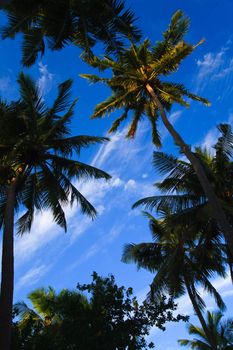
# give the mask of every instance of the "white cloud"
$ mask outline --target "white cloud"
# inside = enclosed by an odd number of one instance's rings
[[[9,72],[9,74],[4,76],[0,78],[0,94],[3,99],[10,98],[12,98],[14,95],[16,89],[15,88],[15,82],[13,81],[11,72]]]
[[[125,221],[124,224],[122,223],[111,228],[110,232],[107,232],[107,234],[102,235],[96,242],[89,247],[88,248],[86,252],[73,264],[67,270],[71,270],[75,268],[82,263],[88,260],[95,255],[101,251],[103,251],[106,246],[114,242],[115,239],[119,236],[123,229],[125,229]]]
[[[107,191],[113,188],[117,188],[122,186],[123,185],[123,181],[118,177],[113,176],[110,180],[106,181],[107,180],[93,180],[82,182],[77,182],[74,184],[84,196],[94,204],[98,204],[102,199],[105,195]]]
[[[202,59],[197,60],[198,72],[196,77],[197,87],[197,91],[203,90],[207,84],[211,82],[215,82],[232,75],[233,71],[233,59],[227,55],[231,43],[229,40],[226,45],[227,46],[222,47],[219,52],[210,52],[204,55]],[[219,96],[219,100],[223,97]],[[227,88],[229,91],[229,86]],[[226,92],[224,90],[224,95]],[[220,89],[225,90],[227,89]]]
[[[18,290],[26,285],[27,287],[36,284],[49,269],[50,267],[51,266],[41,265],[40,266],[34,267],[28,270],[18,281],[16,285],[15,289]]]
[[[143,172],[143,178],[148,177],[144,172],[147,165],[151,163],[152,159],[151,146],[151,133],[149,124],[146,120],[141,122],[136,135],[135,139],[131,140],[125,138],[128,128],[127,124],[122,130],[117,132],[111,136],[111,141],[102,145],[94,158],[92,164],[97,167],[101,167],[104,165],[105,170],[116,173],[123,178],[129,173],[129,165],[130,167],[130,176],[134,175],[136,177]],[[180,117],[183,111],[179,110],[170,114],[169,117],[170,122],[174,125]],[[159,132],[163,142],[169,134],[167,130],[162,123],[160,123]]]
[[[92,165],[97,167],[101,167],[104,163],[109,157],[110,154],[118,148],[120,142],[120,140],[121,142],[125,135],[125,127],[121,132],[117,132],[111,136],[111,141],[106,144],[101,145],[97,153],[92,162]]]
[[[61,231],[56,226],[53,220],[51,212],[46,211],[41,212],[43,213],[38,213],[35,215],[35,219],[30,233],[26,234],[22,236],[16,237],[15,244],[15,252],[16,266],[25,261],[31,258],[35,253],[37,251],[44,246],[45,246],[52,240],[59,235]]]
[[[215,151],[213,147],[215,144],[219,135],[219,131],[218,131],[217,127],[215,127],[210,129],[204,138],[201,142],[201,147],[203,147],[207,149],[212,155],[213,153],[214,155]]]
[[[156,190],[153,186],[152,184],[143,182],[136,181],[132,179],[130,179],[125,183],[124,188],[124,190],[128,192],[130,194],[137,196],[137,200],[139,198],[146,197],[151,195],[155,195]],[[132,214],[131,211],[130,214]]]
[[[173,125],[176,123],[181,116],[182,115],[182,111],[180,110],[177,111],[172,113],[168,116],[169,118],[170,123]],[[165,139],[169,134],[168,130],[167,130],[163,124],[162,124],[160,133],[162,142],[165,140]]]
[[[215,153],[215,149],[212,147],[215,145],[220,134],[216,124],[216,126],[215,126],[209,130],[202,140],[197,143],[196,146],[206,147],[209,152],[214,155]],[[230,113],[228,119],[226,120],[221,121],[221,123],[226,123],[232,125],[233,119],[233,113]]]
[[[37,82],[37,85],[42,96],[43,96],[48,93],[51,89],[53,85],[54,75],[48,71],[48,67],[41,62],[39,62],[39,68],[40,76]]]
[[[228,64],[227,67],[226,67],[219,72],[215,74],[214,73],[213,79],[219,79],[223,78],[232,72],[233,72],[233,59],[231,59]]]
[[[63,230],[58,226],[56,224],[53,219],[52,213],[48,211],[44,211],[36,213],[34,222],[30,233],[26,234],[21,237],[17,237],[15,241],[15,250],[16,266],[28,260],[40,250],[56,239],[62,238]],[[77,183],[75,185],[84,196],[96,207],[99,216],[103,214],[104,210],[103,199],[107,194],[111,190],[122,186],[122,181],[118,178],[114,178],[109,181],[102,180]],[[92,220],[84,215],[82,217],[76,204],[72,208],[68,205],[65,209],[66,217],[68,225],[68,229],[70,233],[68,237],[67,247],[71,244],[93,224]]]
[[[220,295],[224,296],[224,292],[225,293],[232,289],[232,282],[230,276],[228,276],[228,277],[224,279],[219,277],[212,281],[213,286],[217,289],[220,294]],[[190,301],[188,295],[186,295],[181,298],[178,301],[179,306],[177,311],[179,312],[177,313],[191,314],[193,311],[192,303]],[[199,293],[206,303],[207,309],[209,309],[215,307],[216,309],[216,305],[212,297],[202,288],[198,288]]]
[[[129,180],[128,181],[125,185],[124,188],[126,190],[131,190],[131,189],[135,190],[137,186],[137,184],[135,180],[131,179]]]
[[[126,128],[114,135],[111,142],[102,145],[93,160],[92,165],[103,168],[114,176],[109,182],[104,180],[76,182],[74,184],[85,197],[98,209],[99,217],[110,215],[114,210],[121,210],[124,215],[121,220],[121,224],[130,219],[131,207],[132,203],[140,198],[154,193],[154,187],[143,180],[139,181],[141,174],[145,168],[151,161],[152,156],[151,151],[151,141],[148,137],[149,131],[149,124],[143,122],[134,141],[125,139]],[[53,250],[56,260],[83,234],[89,230],[94,223],[88,218],[80,214],[79,208],[75,205],[71,208],[66,206],[65,211],[67,220],[68,232],[67,236],[64,238],[63,230],[56,225],[50,212],[37,213],[30,233],[16,239],[15,246],[16,265],[17,269],[21,268],[23,264],[35,258],[41,259],[45,251],[52,252]],[[110,245],[112,234],[109,238],[105,238],[99,242],[100,246],[91,245],[89,254],[93,254],[104,245],[103,240]],[[170,118],[173,121],[177,119],[182,112],[178,112],[172,114]],[[124,200],[122,202],[122,192],[125,188]],[[42,65],[44,74],[48,70]],[[107,207],[104,202],[108,203]]]
[[[138,158],[142,152],[146,155],[140,163],[135,164],[135,168],[142,167],[144,162],[148,161],[148,154],[151,155],[147,150],[149,145],[148,146],[149,127],[148,123],[145,121],[141,123],[136,136],[133,140],[124,138],[127,133],[128,126],[126,125],[122,130],[115,133],[111,136],[111,141],[103,145],[102,144],[92,162],[92,166],[102,167],[104,163],[104,169],[113,169],[115,172],[117,168],[122,175],[128,166],[129,163],[133,158],[136,163],[137,156]],[[145,137],[148,142],[141,142]]]
[[[204,55],[203,59],[199,59],[197,62],[197,66],[199,67],[199,71],[197,79],[203,79],[211,75],[216,72],[223,63],[223,58],[225,51],[224,49],[221,49],[220,52],[216,53],[211,53],[211,52]]]

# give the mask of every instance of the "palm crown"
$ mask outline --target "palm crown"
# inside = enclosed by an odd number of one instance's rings
[[[140,206],[150,210],[156,210],[158,214],[163,214],[163,208],[169,206],[172,216],[173,224],[176,225],[181,221],[188,224],[193,221],[197,222],[204,228],[206,235],[222,237],[222,231],[217,222],[211,210],[210,204],[200,184],[197,180],[197,175],[189,162],[171,155],[161,152],[154,152],[153,159],[153,164],[161,176],[165,176],[162,182],[155,183],[155,187],[160,191],[160,194],[140,199],[133,206],[133,208]],[[203,149],[199,147],[196,148],[196,154],[201,162],[206,174],[223,206],[228,219],[231,224],[233,223],[232,207],[233,201],[233,165],[232,161],[233,149],[233,133],[230,125],[221,123],[218,127],[220,134],[219,138],[214,146],[215,154],[211,154],[207,149]],[[232,277],[233,276],[232,267],[232,256],[228,244],[221,243],[222,249],[228,252],[228,261]]]
[[[212,333],[215,339],[217,346],[217,350],[233,350],[233,320],[231,319],[222,320],[223,316],[222,312],[212,312],[208,311],[206,316],[208,326]],[[210,350],[212,349],[211,345],[206,337],[205,333],[201,327],[196,326],[192,324],[188,324],[188,331],[190,335],[194,335],[196,337],[192,340],[184,339],[178,340],[179,344],[183,346],[190,346],[191,349],[202,350]]]
[[[202,312],[205,306],[204,301],[197,287],[201,287],[213,296],[218,306],[223,310],[224,304],[220,295],[211,282],[211,279],[216,273],[225,278],[225,271],[226,255],[220,247],[220,241],[218,237],[207,237],[205,230],[194,221],[188,225],[181,221],[175,226],[170,218],[169,207],[164,208],[165,219],[161,221],[156,220],[154,217],[147,213],[152,234],[153,242],[137,244],[130,244],[125,247],[123,255],[123,261],[128,263],[132,261],[137,264],[138,268],[144,268],[156,274],[152,282],[150,296],[160,295],[160,293],[166,293],[175,298],[182,296],[186,292],[187,292],[195,312],[199,319],[206,335],[213,349],[217,350],[216,344],[210,330],[203,317]]]
[[[133,244],[126,245],[124,250],[123,257],[123,262],[135,262],[139,268],[143,268],[147,269],[153,273],[157,273],[151,285],[151,296],[166,292],[173,297],[179,297],[183,295],[188,285],[192,286],[194,297],[201,310],[205,304],[202,298],[197,291],[196,286],[202,286],[214,296],[219,307],[224,307],[221,297],[212,285],[209,279],[215,272],[223,276],[225,275],[225,257],[218,245],[218,238],[210,239],[205,237],[205,232],[193,222],[192,227],[182,223],[173,227],[169,214],[169,209],[166,207],[166,217],[163,221],[155,219],[152,215],[145,213],[149,220],[149,226],[152,234],[153,242],[149,243]]]
[[[51,50],[58,50],[71,43],[81,48],[86,54],[90,55],[92,48],[98,40],[105,46],[106,52],[119,52],[125,44],[125,39],[129,38],[137,41],[140,37],[140,32],[134,25],[135,18],[133,13],[129,9],[125,9],[124,2],[120,0],[74,0],[70,1],[62,0],[51,0],[47,1],[41,0],[22,0],[24,1],[11,0],[4,8],[8,18],[8,22],[2,29],[3,38],[12,38],[18,33],[23,33],[23,47],[22,45],[23,56],[22,61],[24,65],[29,66],[33,64],[37,58],[39,54],[44,54],[47,40],[48,46]]]
[[[21,73],[18,80],[20,88],[20,99],[8,105],[1,101],[0,108],[1,112],[0,125],[1,193],[0,208],[2,214],[4,213],[7,193],[6,188],[14,179],[18,178],[17,186],[16,207],[22,204],[26,211],[18,221],[18,232],[22,233],[31,228],[35,210],[50,209],[56,222],[66,230],[66,220],[62,206],[76,201],[80,206],[82,212],[94,218],[96,211],[92,205],[78,190],[72,183],[71,179],[100,178],[110,179],[109,175],[103,171],[74,159],[74,155],[80,153],[81,148],[97,143],[106,141],[106,138],[90,136],[70,136],[69,124],[73,113],[75,102],[70,103],[70,92],[72,82],[68,80],[59,85],[58,95],[52,106],[48,108],[42,98],[34,81],[29,77]],[[61,117],[60,113],[68,109],[65,113]],[[3,215],[1,216],[1,224],[3,221]]]
[[[145,116],[150,120],[152,131],[152,138],[155,145],[160,146],[160,140],[156,125],[159,113],[159,108],[151,98],[147,86],[151,87],[166,110],[170,112],[173,103],[178,103],[184,106],[190,106],[185,97],[202,102],[208,105],[209,103],[207,100],[189,92],[184,85],[163,80],[163,77],[169,76],[178,69],[180,64],[196,47],[182,40],[188,28],[189,20],[185,17],[181,11],[177,11],[174,15],[168,28],[163,34],[163,41],[158,42],[153,47],[148,39],[139,45],[132,44],[130,48],[122,51],[116,60],[106,56],[102,60],[96,57],[88,61],[91,65],[102,70],[109,68],[113,71],[111,78],[102,78],[95,75],[83,74],[81,76],[88,79],[92,82],[102,82],[111,88],[112,94],[105,102],[98,104],[92,117],[101,117],[118,109],[123,109],[124,111],[121,117],[116,120],[112,125],[110,132],[117,130],[119,126],[128,116],[129,112],[133,113],[132,120],[126,137],[134,137],[136,132],[139,121]]]
[[[167,77],[178,69],[180,64],[196,47],[182,40],[188,28],[188,20],[183,15],[182,11],[177,11],[173,17],[167,31],[163,35],[163,41],[151,47],[150,43],[147,39],[141,44],[136,47],[133,43],[129,50],[124,50],[115,61],[108,56],[103,59],[95,58],[88,61],[93,66],[102,69],[111,68],[112,72],[112,77],[108,78],[103,78],[93,75],[82,75],[93,82],[101,81],[108,85],[112,90],[112,95],[105,101],[96,107],[93,117],[100,117],[117,109],[124,109],[123,115],[114,122],[110,130],[111,132],[117,130],[121,122],[127,118],[129,112],[133,111],[133,117],[128,130],[127,137],[134,137],[136,133],[139,121],[146,115],[151,123],[152,135],[153,142],[156,146],[160,146],[161,142],[157,128],[158,115],[160,115],[163,123],[166,128],[172,136],[176,144],[180,147],[180,151],[186,156],[192,165],[195,171],[206,196],[210,202],[211,208],[221,228],[232,255],[233,255],[233,244],[232,227],[228,221],[225,213],[205,173],[203,166],[198,158],[175,129],[167,117],[166,110],[169,111],[174,103],[178,103],[185,106],[189,105],[187,98],[209,105],[207,100],[190,92],[181,84],[166,81]]]

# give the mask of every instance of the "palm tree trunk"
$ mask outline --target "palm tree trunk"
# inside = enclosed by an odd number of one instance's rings
[[[16,179],[8,188],[4,219],[3,241],[2,244],[2,266],[1,285],[0,308],[0,350],[11,350],[11,337],[12,315],[13,296],[14,278],[14,248],[13,244],[14,224],[14,211],[16,192]]]
[[[213,350],[217,350],[217,345],[213,339],[211,332],[208,327],[203,316],[201,311],[199,307],[194,294],[193,291],[195,288],[193,284],[190,284],[190,283],[186,276],[184,276],[185,285],[190,299],[193,306],[195,312],[200,322],[202,327],[211,346]]]
[[[180,148],[192,165],[208,200],[212,208],[213,213],[224,235],[227,244],[232,255],[233,255],[233,228],[229,223],[216,195],[210,183],[200,162],[198,159],[174,128],[167,118],[166,113],[163,106],[159,100],[150,84],[146,84],[146,88],[160,112],[162,120],[165,126],[169,132],[172,136],[175,142]]]

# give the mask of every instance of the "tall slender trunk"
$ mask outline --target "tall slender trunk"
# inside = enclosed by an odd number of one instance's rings
[[[209,181],[201,164],[199,160],[195,155],[190,149],[190,147],[186,144],[182,138],[177,132],[169,121],[167,117],[164,109],[162,105],[150,84],[146,84],[146,88],[160,112],[162,120],[165,126],[169,132],[172,136],[175,142],[180,148],[192,165],[203,189],[205,194],[208,199],[212,209],[212,211],[224,235],[227,244],[232,255],[233,255],[233,228],[229,223],[227,219],[224,211]]]
[[[195,312],[200,322],[202,327],[211,346],[213,350],[217,350],[217,345],[214,340],[207,324],[206,323],[201,311],[199,307],[194,294],[193,291],[195,288],[193,284],[190,284],[190,283],[186,276],[184,276],[185,285],[190,299],[193,306]]]
[[[5,211],[4,216],[4,225],[2,247],[2,267],[1,284],[0,307],[0,350],[11,350],[11,337],[12,315],[13,298],[14,278],[14,247],[13,243],[14,239],[14,211],[16,192],[16,187],[17,179],[9,186],[7,193],[7,198]]]

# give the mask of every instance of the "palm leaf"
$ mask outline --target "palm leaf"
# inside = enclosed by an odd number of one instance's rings
[[[45,51],[45,45],[43,37],[44,36],[43,32],[40,29],[36,28],[29,32],[25,32],[23,39],[22,52],[22,62],[24,66],[29,67],[34,64],[37,59],[40,53],[42,57],[43,56]]]
[[[71,91],[72,83],[73,83],[71,79],[69,79],[58,85],[58,93],[57,97],[54,102],[51,108],[49,109],[48,114],[50,116],[55,115],[58,113],[65,111],[70,105]]]

